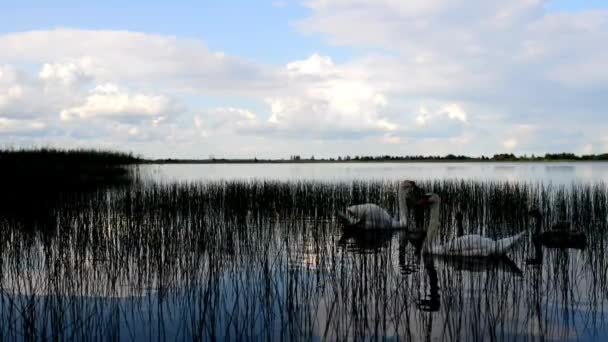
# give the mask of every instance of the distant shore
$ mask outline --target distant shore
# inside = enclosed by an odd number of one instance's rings
[[[149,164],[300,164],[343,163],[452,163],[479,162],[479,163],[498,162],[590,162],[595,161],[608,162],[608,153],[601,154],[579,155],[571,153],[549,153],[542,155],[533,155],[495,154],[490,157],[486,156],[474,157],[450,154],[443,156],[425,156],[421,155],[399,156],[382,155],[378,156],[340,156],[333,158],[303,158],[299,155],[293,155],[288,158],[275,159],[259,158],[237,158],[233,159],[225,158],[189,159],[166,158],[152,159],[130,153],[108,150],[78,149],[32,148],[30,149],[0,149],[0,166],[5,170],[24,170],[41,167],[46,169],[67,170],[77,167],[91,169],[116,167],[122,165]]]
[[[144,164],[231,164],[350,164],[383,163],[474,163],[527,163],[531,162],[544,163],[548,163],[571,162],[575,163],[582,162],[608,162],[608,160],[592,160],[571,159],[549,160],[494,160],[490,159],[484,160],[479,159],[457,160],[435,159],[413,160],[344,160],[340,161],[336,160],[302,160],[298,161],[288,160],[282,160],[260,159],[256,160],[248,159],[216,159],[212,160],[206,159],[159,159],[155,160],[145,160],[141,162]]]
[[[484,156],[478,157],[473,157],[462,155],[449,154],[444,156],[424,156],[420,155],[404,156],[392,156],[388,155],[378,156],[340,156],[336,158],[316,158],[313,156],[309,158],[303,158],[298,155],[293,155],[288,159],[260,159],[256,158],[238,159],[217,158],[199,159],[165,159],[145,160],[144,163],[163,164],[253,164],[259,163],[264,164],[291,164],[314,163],[413,163],[444,162],[451,163],[474,162],[575,162],[602,161],[608,161],[608,153],[595,155],[585,155],[579,156],[572,153],[557,153],[553,154],[549,153],[542,155],[524,155],[518,156],[510,154],[495,154],[491,157]]]

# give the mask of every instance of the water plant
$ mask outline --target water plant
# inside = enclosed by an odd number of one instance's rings
[[[344,242],[336,213],[353,203],[375,202],[397,214],[396,183],[379,181],[330,182],[296,181],[261,181],[173,182],[137,181],[122,185],[65,193],[44,219],[52,234],[29,229],[6,215],[0,215],[0,326],[0,340],[59,339],[167,339],[190,340],[328,339],[334,340],[400,337],[409,341],[435,337],[444,340],[510,340],[517,337],[559,339],[571,336],[607,336],[608,330],[603,313],[608,302],[608,269],[605,258],[608,217],[608,190],[605,184],[558,186],[541,184],[444,180],[416,182],[424,189],[438,193],[442,198],[441,222],[443,239],[455,235],[455,212],[462,211],[467,232],[501,237],[533,227],[527,216],[531,207],[542,208],[546,221],[566,219],[589,236],[589,246],[583,250],[547,250],[541,267],[526,267],[524,260],[532,254],[529,242],[509,255],[519,272],[503,262],[475,263],[420,257],[398,232],[372,242],[347,238]]]

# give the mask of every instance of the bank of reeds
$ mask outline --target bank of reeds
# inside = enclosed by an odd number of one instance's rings
[[[9,217],[26,229],[41,231],[53,230],[53,212],[60,207],[64,197],[72,193],[92,192],[99,188],[128,184],[133,181],[135,164],[141,163],[142,159],[129,153],[88,149],[67,149],[35,148],[31,149],[0,149],[0,216]]]
[[[503,261],[486,263],[420,258],[397,232],[377,242],[351,240],[346,246],[339,243],[341,232],[335,216],[349,204],[373,202],[397,214],[395,182],[226,181],[205,183],[169,183],[137,182],[123,186],[66,194],[47,220],[55,232],[51,235],[26,233],[9,220],[0,219],[0,322],[0,340],[51,339],[160,338],[190,340],[328,339],[335,340],[401,337],[406,340],[437,338],[441,340],[511,340],[517,337],[557,339],[589,331],[608,334],[603,313],[608,300],[607,269],[605,259],[608,193],[605,184],[563,186],[500,182],[447,181],[419,182],[423,189],[441,194],[442,238],[452,237],[455,211],[464,212],[466,232],[500,237],[531,228],[526,212],[534,206],[543,211],[546,225],[557,220],[568,220],[589,235],[588,248],[581,251],[548,250],[542,267],[525,267],[525,258],[532,255],[528,241],[510,255],[514,266]]]

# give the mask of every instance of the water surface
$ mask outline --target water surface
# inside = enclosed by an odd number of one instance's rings
[[[253,165],[153,166],[157,176],[114,187],[56,195],[48,211],[25,211],[28,216],[0,218],[0,340],[62,339],[179,340],[370,340],[381,339],[461,341],[518,341],[522,340],[593,341],[608,339],[608,271],[606,257],[608,217],[608,191],[602,182],[573,178],[571,174],[600,174],[604,164],[576,164],[567,168],[570,179],[552,182],[540,182],[490,180],[444,181],[418,174],[419,186],[442,195],[441,240],[454,237],[454,215],[458,210],[465,214],[465,232],[498,238],[533,229],[526,212],[536,206],[545,214],[545,224],[565,219],[589,235],[585,249],[541,249],[541,261],[530,265],[528,259],[538,256],[529,238],[503,259],[464,259],[421,256],[402,233],[344,235],[335,215],[351,203],[377,202],[395,216],[397,205],[394,179],[401,179],[415,168],[455,175],[460,164],[309,165],[262,165],[255,175]],[[483,177],[482,167],[494,168],[494,178],[503,170],[512,176],[558,164],[517,165],[465,165]],[[353,166],[353,178],[327,172],[326,166],[340,171]],[[309,170],[316,170],[320,180],[307,180]],[[188,175],[170,176],[174,170],[187,170]]]
[[[225,179],[252,179],[341,181],[350,180],[377,180],[422,179],[426,180],[441,179],[451,179],[509,181],[523,181],[562,184],[579,183],[608,182],[608,162],[602,162],[449,162],[445,163],[425,162],[397,163],[354,163],[308,163],[286,164],[181,164],[147,165],[143,167],[144,172],[154,179],[169,181],[216,180]]]

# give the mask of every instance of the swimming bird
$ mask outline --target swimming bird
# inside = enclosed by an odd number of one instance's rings
[[[413,181],[402,181],[399,185],[398,192],[399,219],[394,218],[384,209],[376,204],[370,203],[348,206],[345,214],[338,214],[346,229],[403,229],[407,228],[408,214],[408,203],[411,205],[417,203],[416,196],[421,192]]]
[[[526,232],[522,232],[514,236],[498,240],[493,239],[479,235],[471,234],[458,237],[442,245],[437,243],[438,238],[437,233],[439,229],[439,213],[441,201],[439,195],[433,193],[429,193],[419,201],[423,204],[427,204],[431,206],[430,213],[430,220],[425,241],[423,245],[423,252],[429,254],[459,256],[483,257],[504,255],[514,247],[522,239]]]
[[[548,230],[543,231],[542,226],[542,215],[537,208],[531,210],[528,214],[535,219],[535,232],[532,238],[532,240],[546,247],[563,248],[584,248],[586,245],[586,234],[581,231],[571,229],[569,222],[561,221],[556,223]]]

